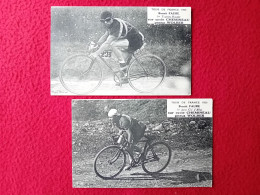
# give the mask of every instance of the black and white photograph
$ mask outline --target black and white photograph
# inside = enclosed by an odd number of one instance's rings
[[[51,87],[51,95],[80,95],[97,96],[130,95],[141,96],[156,95],[160,96],[167,95],[191,95],[191,7],[107,7],[67,6],[52,6],[51,11],[51,69],[50,73]]]
[[[183,187],[212,187],[212,162],[213,118],[212,99],[145,99],[135,100],[131,99],[97,100],[86,100],[76,99],[72,101],[72,178],[74,188],[138,188]]]

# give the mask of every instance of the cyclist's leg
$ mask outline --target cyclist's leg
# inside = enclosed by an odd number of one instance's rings
[[[112,48],[114,53],[118,59],[119,63],[126,63],[126,60],[128,56],[128,52],[122,52],[126,50],[127,50],[129,45],[129,41],[126,39],[119,39],[119,40],[112,42],[111,45]]]
[[[127,149],[128,152],[129,164],[125,166],[127,167],[124,168],[124,170],[130,170],[132,168],[133,158],[132,159],[133,155],[134,147],[137,143],[134,138],[133,135],[130,141],[129,146]],[[126,140],[128,135],[129,136],[128,134],[124,135],[126,136]]]
[[[129,160],[129,164],[125,166],[127,167],[124,168],[124,170],[129,170],[132,168],[133,158],[132,159],[133,155],[134,146],[137,144],[135,142],[131,144],[128,149],[128,154],[129,152],[128,156]]]
[[[137,144],[141,139],[144,135],[144,130],[145,132],[146,126],[144,124],[140,125],[137,120],[133,119],[133,123],[132,132],[133,133],[131,143],[132,141],[132,143],[128,149],[128,150],[131,155],[131,157],[129,154],[129,160],[130,162],[134,159],[131,158],[134,156],[134,149],[136,149],[141,153],[140,147],[139,149],[136,145],[137,145]]]
[[[120,69],[122,72],[121,78],[125,78],[125,82],[123,79],[123,83],[126,82],[127,82],[126,76],[127,70],[127,63],[130,55],[127,50],[129,45],[129,41],[126,39],[119,39],[121,40],[114,41],[111,45],[112,48],[114,53],[118,59],[118,60],[120,64]]]

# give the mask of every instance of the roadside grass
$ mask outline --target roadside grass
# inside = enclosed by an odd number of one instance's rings
[[[180,43],[176,43],[175,45],[168,44],[160,45],[148,45],[146,49],[147,50],[154,54],[158,56],[163,60],[166,65],[167,69],[167,76],[174,76],[181,75],[181,69],[183,65],[189,64],[191,67],[191,46],[189,45],[184,45]]]

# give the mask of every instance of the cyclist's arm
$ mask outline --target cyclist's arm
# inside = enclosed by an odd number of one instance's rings
[[[102,37],[98,40],[97,45],[99,46],[103,44],[107,39],[109,35],[109,33],[107,30],[103,36],[102,34]]]
[[[132,144],[132,139],[133,137],[131,131],[128,129],[119,129],[118,135],[120,136],[120,135],[124,134],[124,136],[127,142],[128,142],[130,147]],[[124,133],[128,134],[127,135],[127,139],[126,139],[126,135]]]
[[[104,50],[108,48],[113,41],[117,40],[117,38],[115,36],[109,35],[106,40],[95,53],[97,54],[95,55],[100,55]]]

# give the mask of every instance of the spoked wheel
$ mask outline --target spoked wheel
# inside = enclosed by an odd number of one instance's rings
[[[149,93],[151,92],[161,85],[166,75],[166,67],[163,61],[158,57],[154,55],[142,55],[144,56],[137,57],[131,64],[128,70],[128,80],[131,87],[135,90],[142,93]]]
[[[168,165],[171,159],[171,157],[172,153],[170,148],[167,143],[161,142],[155,142],[148,147],[146,151],[145,156],[144,163],[143,161],[142,167],[145,172],[150,174],[154,173],[158,173],[164,170]]]
[[[59,77],[61,82],[65,89],[69,91],[74,94],[82,95],[90,93],[96,90],[100,85],[102,81],[103,74],[101,69],[99,65],[95,59],[94,61],[91,59],[86,55],[75,55],[65,60],[61,68]]]
[[[108,146],[100,151],[97,155],[94,162],[94,170],[96,174],[100,177],[104,179],[110,179],[118,175],[123,169],[125,165],[126,161],[126,155],[124,151],[117,146]]]

